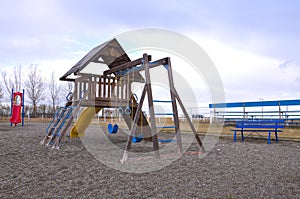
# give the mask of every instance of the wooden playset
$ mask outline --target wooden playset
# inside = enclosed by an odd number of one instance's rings
[[[40,142],[58,149],[62,140],[65,136],[74,118],[74,114],[78,113],[80,107],[87,107],[71,130],[70,137],[82,136],[85,130],[92,120],[94,115],[103,108],[116,108],[123,117],[130,131],[123,157],[121,162],[126,162],[133,139],[138,135],[144,140],[152,142],[155,153],[159,158],[159,145],[155,115],[163,113],[156,113],[154,109],[154,103],[172,103],[172,113],[167,114],[173,116],[174,125],[170,126],[163,126],[158,128],[175,128],[176,140],[179,153],[183,153],[180,126],[178,115],[177,103],[178,103],[202,151],[204,151],[203,145],[181,100],[174,86],[174,83],[170,58],[166,57],[155,61],[151,61],[151,55],[144,54],[141,58],[131,61],[130,59],[116,39],[113,39],[94,48],[66,73],[59,79],[63,81],[72,81],[75,85],[74,91],[71,98],[69,96],[69,103],[58,111],[47,129],[45,138]],[[162,66],[166,68],[168,76],[170,95],[170,100],[163,100],[153,99],[151,81],[150,69],[158,66]],[[100,74],[86,73],[83,69],[92,64],[108,67],[109,69]],[[144,87],[142,93],[138,100],[132,90],[132,83],[136,82],[143,83]],[[150,116],[149,123],[142,110],[142,108],[146,95],[148,100],[149,114]],[[144,72],[145,79],[139,72]]]

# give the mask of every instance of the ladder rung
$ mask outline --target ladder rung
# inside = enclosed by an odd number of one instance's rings
[[[155,113],[155,115],[174,115],[174,113]]]
[[[53,146],[54,142],[51,141],[46,144],[52,146]]]
[[[176,128],[176,126],[157,126],[159,127],[155,127],[158,128]]]
[[[153,102],[157,102],[166,103],[172,103],[174,101],[170,100],[153,100]]]

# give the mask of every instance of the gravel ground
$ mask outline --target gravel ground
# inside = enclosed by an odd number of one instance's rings
[[[300,198],[300,142],[282,141],[268,145],[265,141],[247,140],[243,143],[239,142],[234,143],[229,139],[220,139],[213,149],[204,158],[200,158],[196,155],[183,156],[168,166],[152,172],[138,174],[125,172],[113,169],[97,159],[90,153],[79,139],[74,139],[63,145],[60,150],[53,150],[39,144],[43,137],[47,124],[27,124],[23,127],[11,127],[3,122],[0,126],[0,198]],[[122,135],[117,134],[110,138],[113,143],[120,141],[119,148],[125,147],[126,140]],[[147,163],[142,159],[134,159],[127,162],[127,167],[132,162]],[[143,142],[133,146],[131,150],[138,150],[143,148]],[[197,147],[196,143],[189,148],[193,150]],[[147,142],[144,148],[151,147]]]

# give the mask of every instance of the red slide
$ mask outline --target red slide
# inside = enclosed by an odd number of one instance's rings
[[[21,123],[21,108],[23,108],[19,105],[14,105],[12,111],[12,115],[10,119],[10,122],[16,125],[16,124]]]
[[[12,113],[10,120],[11,124],[15,124],[15,127],[19,122],[20,124],[22,120],[21,119],[21,112],[23,104],[22,105],[23,101],[23,93],[18,92],[14,92],[16,93],[13,93],[12,102],[12,110],[11,115]]]

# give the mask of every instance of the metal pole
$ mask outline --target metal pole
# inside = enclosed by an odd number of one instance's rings
[[[279,119],[282,119],[282,115],[281,110],[280,101],[278,102],[279,110]]]
[[[263,104],[262,105],[262,120],[263,118]],[[263,98],[259,98],[259,100],[261,100],[263,102]]]
[[[245,110],[245,104],[243,104],[243,119],[245,120],[246,119]]]
[[[24,100],[25,94],[24,96],[25,92],[23,88],[22,101],[22,126],[24,126],[24,121],[25,113]]]
[[[13,101],[14,100],[13,97],[14,99],[13,92],[14,94],[14,89],[12,89],[11,98],[11,108],[10,117],[12,117]],[[12,122],[10,122],[10,126],[12,126]]]

